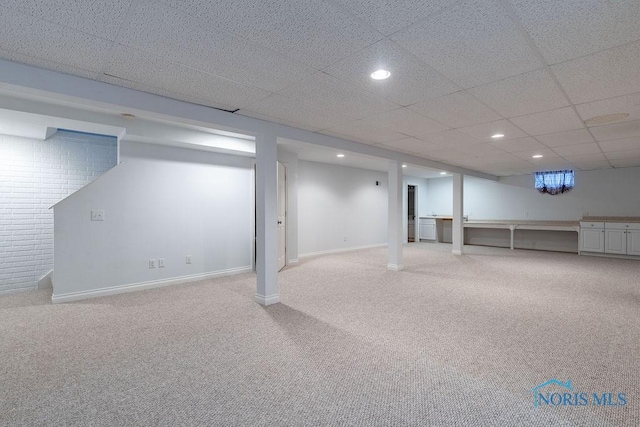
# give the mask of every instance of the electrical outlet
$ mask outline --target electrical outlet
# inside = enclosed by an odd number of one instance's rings
[[[192,259],[191,255],[187,255],[186,258],[186,264],[190,264],[192,263]]]
[[[347,238],[346,235],[343,239],[344,242],[347,242]]]
[[[529,211],[525,211],[524,214],[525,217],[529,217]]]
[[[150,259],[149,262],[149,268],[152,269],[156,268],[156,260],[154,259]]]
[[[104,211],[102,210],[92,210],[91,213],[91,220],[94,221],[104,221]]]
[[[163,259],[158,259],[158,267],[160,268],[164,268],[165,266],[165,260]]]

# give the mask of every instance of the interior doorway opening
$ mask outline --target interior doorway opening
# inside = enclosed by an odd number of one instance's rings
[[[416,200],[417,192],[417,187],[414,185],[408,185],[407,202],[407,210],[408,214],[407,221],[408,225],[407,236],[407,241],[410,243],[416,241],[416,221],[417,199]]]

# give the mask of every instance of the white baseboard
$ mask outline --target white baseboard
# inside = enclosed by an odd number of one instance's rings
[[[287,261],[287,264],[295,264],[299,262],[299,259],[297,258],[293,259],[291,259]]]
[[[452,254],[455,255],[462,255],[462,251],[458,250],[452,250]]]
[[[383,244],[378,244],[358,246],[352,247],[335,249],[315,252],[311,252],[302,254],[299,254],[299,258],[305,258],[322,255],[333,254],[337,253],[353,251],[367,249],[379,247],[384,247],[388,245],[387,243],[381,243]]]
[[[62,303],[118,294],[179,284],[238,274],[252,272],[253,270],[251,266],[206,273],[177,277],[166,279],[144,282],[122,285],[97,289],[56,295],[54,289],[54,295],[52,295],[52,303]]]
[[[404,266],[401,264],[393,264],[389,263],[387,266],[388,270],[396,271],[400,271],[404,269]]]
[[[261,305],[266,306],[278,303],[280,302],[280,298],[279,294],[275,294],[267,296],[256,294],[254,297],[254,299],[257,303]]]

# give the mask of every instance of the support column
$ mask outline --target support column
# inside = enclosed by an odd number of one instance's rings
[[[388,269],[398,271],[403,269],[403,258],[402,207],[402,190],[403,176],[401,163],[397,161],[390,161],[388,175]]]
[[[277,198],[277,138],[275,134],[259,134],[256,138],[256,249],[257,291],[255,297],[255,301],[262,305],[268,305],[280,302],[278,276],[278,269]]]
[[[464,225],[463,210],[464,212],[463,199],[464,177],[462,174],[454,173],[453,176],[453,213],[452,236],[452,253],[455,255],[462,255],[463,251],[464,233]]]

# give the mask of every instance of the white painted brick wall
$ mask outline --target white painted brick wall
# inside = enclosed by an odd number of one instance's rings
[[[0,294],[19,290],[34,289],[39,279],[53,268],[53,211],[49,207],[76,191],[116,165],[117,145],[115,138],[60,131],[47,141],[3,135],[0,135]]]

